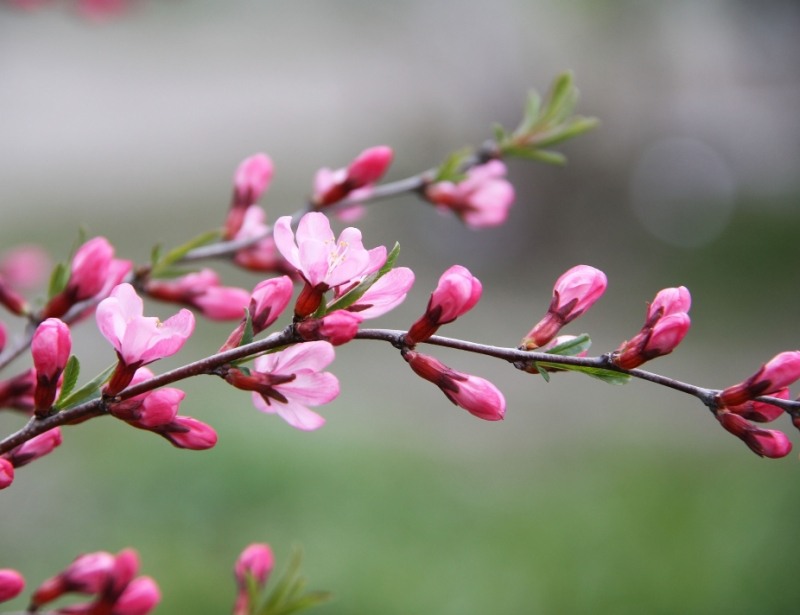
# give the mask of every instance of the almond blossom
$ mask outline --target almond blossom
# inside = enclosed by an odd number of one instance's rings
[[[363,246],[360,231],[353,227],[345,228],[337,239],[332,232],[328,218],[320,212],[309,212],[300,220],[296,234],[291,229],[291,216],[285,216],[277,219],[274,229],[274,237],[277,248],[288,262],[295,267],[306,283],[295,306],[295,314],[300,318],[310,315],[320,306],[324,292],[337,286],[348,284],[378,270],[386,261],[387,253],[384,245],[367,251]]]
[[[457,183],[446,181],[438,182],[428,185],[424,191],[425,198],[444,211],[449,210],[453,212],[468,226],[474,229],[497,226],[503,224],[507,218],[509,210],[515,199],[514,187],[505,179],[506,165],[498,160],[492,160],[484,164],[475,166],[468,171],[465,179]]]
[[[325,419],[308,408],[331,402],[339,393],[339,381],[332,373],[320,371],[333,361],[335,354],[332,344],[325,341],[312,341],[288,347],[284,350],[264,355],[255,359],[254,368],[248,375],[237,368],[230,368],[225,375],[226,381],[237,388],[252,391],[253,402],[257,409],[267,413],[276,413],[294,428],[308,431],[317,429],[325,423]]]
[[[96,311],[96,320],[101,333],[114,346],[119,359],[119,363],[104,392],[109,396],[115,395],[129,384],[138,368],[154,361],[174,354],[179,351],[194,329],[195,321],[192,312],[184,308],[177,314],[162,322],[156,318],[143,316],[143,302],[130,284],[125,283],[117,286],[109,297],[100,302]]]

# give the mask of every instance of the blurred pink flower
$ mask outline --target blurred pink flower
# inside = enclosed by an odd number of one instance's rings
[[[257,202],[268,187],[273,175],[273,163],[266,154],[260,153],[247,158],[241,162],[236,171],[234,178],[234,190],[230,209],[224,227],[223,236],[226,240],[234,238],[241,229],[245,220],[245,215],[249,208]]]
[[[376,146],[362,151],[347,167],[333,171],[327,168],[320,169],[315,176],[312,201],[319,206],[326,206],[337,202],[349,196],[356,200],[360,197],[365,199],[368,194],[363,189],[369,187],[383,176],[392,162],[393,150],[387,146]],[[353,193],[358,190],[362,190],[360,195]]]
[[[0,602],[4,602],[12,599],[21,593],[24,588],[25,582],[21,574],[15,570],[9,569],[0,569]],[[0,466],[0,474],[3,472]]]
[[[11,249],[4,253],[0,259],[0,276],[8,285],[17,290],[26,291],[36,288],[45,283],[49,275],[51,264],[50,258],[46,251],[35,245],[23,245]]]

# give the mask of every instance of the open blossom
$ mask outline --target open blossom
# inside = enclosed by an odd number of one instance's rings
[[[556,336],[562,327],[578,317],[591,307],[603,294],[607,286],[607,278],[603,272],[593,267],[585,265],[579,265],[570,269],[559,277],[554,286],[553,297],[547,313],[529,332],[522,341],[521,348],[528,350],[532,350],[546,344]]]
[[[502,393],[489,381],[479,377],[458,372],[449,367],[432,357],[409,350],[403,352],[404,358],[415,373],[424,379],[437,385],[450,401],[479,418],[490,421],[502,420],[505,414],[506,402]]]
[[[325,419],[308,408],[331,402],[339,393],[339,381],[332,373],[320,371],[333,361],[335,355],[333,346],[325,341],[312,341],[292,346],[284,350],[259,357],[255,360],[254,368],[249,375],[235,368],[230,369],[224,378],[238,389],[252,391],[253,402],[257,409],[267,413],[276,413],[293,427],[308,431],[317,429],[324,424]]]
[[[717,418],[722,426],[728,431],[738,437],[757,455],[770,458],[783,458],[791,452],[792,445],[786,435],[780,431],[763,429],[754,425],[742,416],[731,412],[723,411],[717,414]]]
[[[310,315],[319,307],[323,295],[328,289],[348,284],[378,270],[386,261],[386,248],[382,246],[369,250],[363,247],[360,230],[353,227],[344,228],[338,239],[333,235],[328,218],[320,212],[310,212],[300,220],[296,234],[291,231],[291,216],[280,217],[275,223],[274,236],[277,248],[288,262],[296,268],[306,283],[295,305],[295,314],[299,319]]]
[[[722,406],[736,406],[744,403],[759,396],[772,394],[792,384],[800,378],[800,351],[786,351],[778,354],[765,364],[758,371],[745,381],[727,388],[719,394],[719,400]]]
[[[425,313],[410,328],[406,335],[406,344],[412,346],[425,340],[434,334],[441,325],[452,322],[473,308],[481,297],[482,286],[479,280],[471,274],[469,270],[459,265],[454,265],[444,272],[440,278],[436,288],[431,295]]]
[[[9,569],[0,569],[0,602],[4,602],[12,599],[21,593],[24,588],[25,582],[21,574],[15,570]]]
[[[52,406],[56,397],[59,379],[65,368],[71,352],[71,338],[70,331],[66,324],[56,318],[49,318],[40,323],[33,335],[30,346],[36,375],[36,387],[34,395],[35,406],[37,413],[49,410]]]
[[[392,150],[387,146],[376,146],[362,151],[347,167],[333,171],[326,168],[320,169],[315,176],[312,201],[319,206],[326,206],[337,202],[348,196],[358,199],[354,191],[362,190],[372,185],[383,176],[391,163],[393,156]],[[362,192],[362,198],[366,195]]]
[[[484,164],[475,166],[468,171],[465,179],[457,183],[446,181],[431,184],[426,187],[424,193],[425,198],[436,205],[439,209],[452,211],[468,226],[475,229],[501,225],[507,219],[509,210],[515,199],[514,187],[505,179],[506,165],[498,160],[492,160]]]
[[[194,329],[195,321],[191,312],[185,309],[163,322],[154,317],[143,317],[143,302],[129,283],[117,285],[109,297],[100,302],[96,311],[96,318],[98,327],[105,338],[114,346],[120,361],[104,392],[109,396],[115,395],[129,384],[136,370],[140,367],[154,361],[174,354],[179,351]]]
[[[351,312],[356,313],[364,319],[376,318],[390,311],[402,303],[413,284],[415,279],[413,271],[406,267],[398,267],[389,271],[379,279],[357,300],[346,309]]]

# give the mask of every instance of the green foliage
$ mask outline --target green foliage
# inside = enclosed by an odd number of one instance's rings
[[[67,395],[61,394],[55,406],[56,410],[64,410],[89,400],[96,396],[101,386],[108,380],[117,365],[115,363],[104,370],[89,382],[79,389]]]
[[[306,592],[307,579],[301,574],[302,552],[296,547],[293,551],[287,568],[270,594],[264,599],[262,604],[253,611],[253,615],[290,615],[322,604],[329,601],[332,597],[329,592],[319,591]],[[249,584],[251,604],[257,604],[257,589],[254,582]]]
[[[221,233],[217,230],[203,233],[191,239],[185,243],[171,250],[161,257],[161,247],[155,247],[151,254],[151,276],[160,278],[175,277],[186,274],[186,270],[173,267],[191,251],[202,246],[209,244],[219,239]]]

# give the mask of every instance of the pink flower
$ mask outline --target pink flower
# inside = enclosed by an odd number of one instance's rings
[[[113,396],[126,387],[139,367],[178,352],[193,331],[195,323],[193,314],[185,308],[162,323],[156,317],[143,317],[143,302],[131,285],[125,283],[117,286],[109,297],[100,302],[96,311],[97,324],[102,334],[115,348],[120,361],[105,390],[106,395]]]
[[[455,371],[434,358],[411,350],[405,350],[402,355],[415,373],[424,379],[437,385],[451,402],[479,418],[490,421],[503,420],[507,403],[502,393],[490,382],[484,379]]]
[[[240,555],[236,562],[234,569],[238,590],[233,615],[249,615],[250,611],[250,579],[252,579],[259,590],[263,589],[274,566],[274,559],[270,545],[255,543],[248,546]]]
[[[54,403],[57,393],[58,381],[65,368],[71,352],[71,340],[70,331],[66,324],[56,318],[49,318],[40,323],[33,335],[31,343],[31,350],[37,380],[34,399],[37,415],[43,415],[47,413]]]
[[[618,366],[624,369],[632,369],[654,358],[671,353],[678,345],[688,332],[691,322],[688,312],[691,305],[691,299],[688,289],[682,286],[675,288],[669,288],[659,291],[654,300],[648,307],[646,321],[640,332],[632,339],[623,343],[612,355],[612,361]]]
[[[146,292],[153,298],[178,303],[199,309],[204,316],[213,320],[231,320],[241,318],[250,300],[250,295],[245,289],[221,286],[218,275],[214,270],[206,268],[198,272],[168,280],[152,280],[147,283]]]
[[[471,274],[468,269],[459,265],[454,265],[443,273],[436,288],[431,295],[424,315],[412,325],[406,335],[406,342],[410,347],[421,342],[432,336],[442,324],[453,322],[457,318],[472,309],[481,297],[482,287],[480,281]]]
[[[62,443],[62,435],[59,427],[55,427],[41,434],[34,437],[15,448],[6,454],[6,458],[17,468],[21,467],[28,464],[37,459],[49,454]]]
[[[315,178],[314,193],[312,199],[314,203],[320,206],[330,205],[343,199],[355,191],[371,185],[382,177],[391,163],[393,156],[392,150],[387,146],[376,146],[365,150],[355,158],[347,168],[334,171],[326,168],[320,169]]]
[[[11,569],[0,569],[0,602],[4,602],[12,599],[21,593],[24,588],[25,583],[24,579],[20,573]]]
[[[746,419],[755,422],[764,423],[773,421],[780,417],[784,412],[782,408],[768,403],[754,400],[749,400],[740,405],[734,406],[727,406],[726,409],[741,416]],[[772,397],[788,400],[790,396],[790,392],[787,386],[771,394]]]
[[[347,308],[348,311],[356,313],[364,319],[370,319],[378,317],[390,311],[403,302],[414,282],[415,276],[411,269],[404,267],[398,267],[389,271],[374,283],[358,300]]]
[[[161,594],[157,584],[150,576],[141,576],[132,580],[127,586],[119,597],[114,606],[112,615],[147,615],[157,606],[161,599]]]
[[[322,426],[325,420],[307,407],[321,405],[331,401],[339,395],[339,382],[333,374],[320,371],[334,360],[334,347],[326,341],[312,341],[293,346],[281,351],[258,357],[255,361],[254,370],[248,375],[235,368],[229,370],[225,377],[229,383],[240,389],[252,391],[253,402],[257,409],[269,413],[276,413],[293,427],[303,430],[315,430]]]
[[[250,296],[248,309],[252,326],[253,334],[257,335],[266,329],[278,319],[288,305],[293,293],[293,284],[290,276],[280,276],[282,277],[267,279],[257,284]],[[244,317],[240,323],[230,335],[225,344],[221,347],[220,352],[239,346],[243,338],[248,318]]]
[[[0,354],[3,351],[7,342],[7,330],[5,324],[0,320]]]
[[[241,228],[234,238],[238,241],[256,240],[250,245],[235,252],[234,261],[239,266],[249,270],[264,272],[271,272],[285,274],[296,274],[296,270],[281,256],[276,247],[270,228],[266,224],[266,213],[259,205],[252,205],[246,210]]]
[[[4,457],[0,457],[0,489],[4,489],[8,487],[13,483],[15,471],[13,463]]]
[[[24,315],[28,313],[29,307],[27,302],[24,297],[17,292],[0,276],[0,302],[10,313],[17,315]]]
[[[160,435],[172,443],[175,447],[192,450],[206,450],[215,446],[218,438],[214,428],[192,417],[186,416],[177,416],[172,422],[150,428],[150,430]]]
[[[318,212],[310,212],[300,220],[296,235],[291,231],[291,217],[285,216],[278,219],[273,230],[277,248],[288,262],[294,266],[306,282],[306,288],[302,291],[295,307],[295,314],[300,318],[310,315],[319,307],[323,295],[328,289],[351,282],[378,270],[386,262],[386,249],[382,246],[367,251],[363,246],[360,231],[352,226],[344,229],[337,240],[332,233],[327,216]]]
[[[169,424],[175,420],[181,403],[185,397],[185,392],[177,388],[164,387],[118,402],[109,405],[109,412],[117,418],[123,420],[136,427],[147,429],[151,429]],[[154,377],[148,368],[141,368],[136,371],[130,385],[134,385]]]
[[[236,171],[234,178],[234,189],[231,206],[224,228],[223,237],[229,239],[235,237],[242,227],[247,210],[260,199],[263,193],[268,187],[273,175],[273,163],[266,154],[260,153],[252,156],[241,162]]]
[[[28,412],[34,408],[33,395],[36,383],[36,377],[35,370],[31,368],[22,373],[3,381],[0,381],[0,408],[11,408]]]
[[[591,307],[603,294],[607,286],[607,278],[603,272],[590,266],[579,265],[570,269],[559,277],[555,284],[551,303],[547,313],[531,330],[522,341],[521,348],[529,351],[544,345],[556,336],[562,327],[578,317]]]
[[[492,160],[484,164],[476,166],[468,171],[466,179],[457,183],[447,181],[431,184],[426,187],[424,193],[425,198],[435,204],[439,209],[452,211],[468,226],[475,229],[501,225],[507,219],[509,210],[515,199],[514,187],[505,179],[506,165],[498,160]]]
[[[69,592],[92,594],[100,592],[106,584],[109,577],[114,570],[115,556],[105,551],[99,551],[78,556],[66,569],[57,575],[43,582],[36,590],[31,599],[31,605],[37,608],[52,601]]]
[[[726,430],[738,437],[757,455],[770,458],[783,458],[791,452],[792,444],[783,432],[773,430],[768,430],[757,427],[738,414],[724,411],[717,414],[717,419]]]
[[[352,340],[355,336],[363,319],[362,315],[345,310],[336,310],[319,319],[308,318],[297,324],[295,329],[298,335],[305,341],[312,341],[321,340],[329,342],[334,346],[343,344]]]
[[[761,367],[758,371],[745,381],[727,388],[719,394],[719,400],[722,406],[737,406],[751,399],[764,395],[768,395],[792,384],[800,378],[800,351],[787,351],[777,355]]]
[[[11,287],[17,290],[29,290],[37,287],[46,281],[51,265],[49,256],[41,247],[33,245],[22,245],[7,251],[0,260],[0,277]]]

